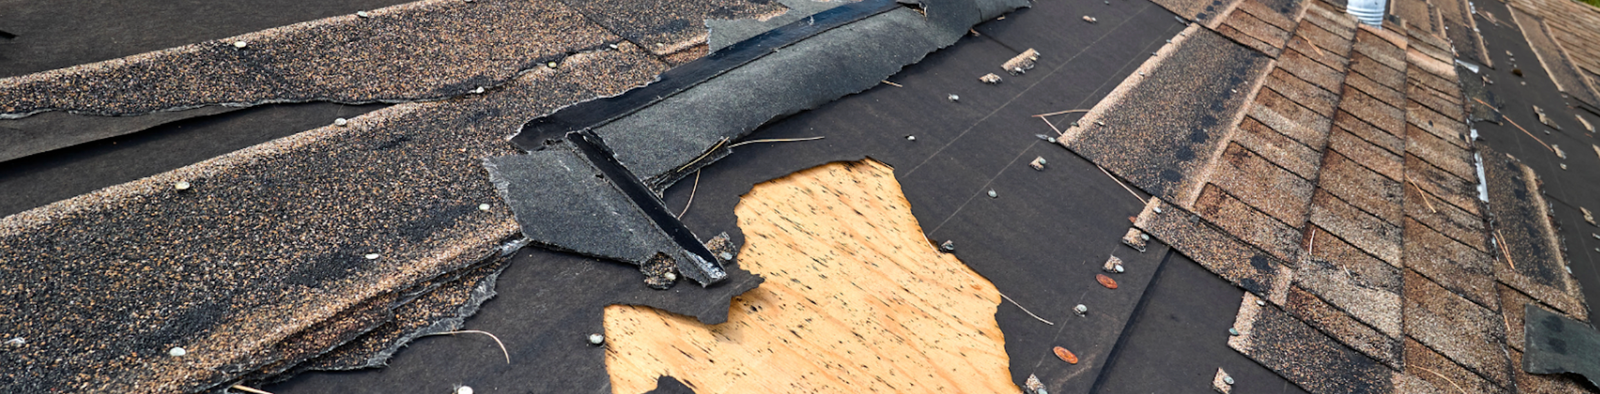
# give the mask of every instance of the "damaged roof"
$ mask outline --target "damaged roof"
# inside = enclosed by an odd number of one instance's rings
[[[761,316],[751,288],[862,286],[866,279],[834,276],[778,284],[739,265],[740,250],[782,235],[746,236],[734,207],[764,182],[828,163],[888,171],[927,247],[952,255],[980,279],[958,287],[998,292],[993,321],[1005,353],[981,356],[1021,391],[1085,392],[1599,392],[1594,359],[1573,356],[1597,343],[1588,308],[1600,298],[1600,236],[1589,207],[1599,207],[1600,142],[1595,141],[1600,10],[1579,3],[1526,0],[1391,0],[1381,25],[1364,25],[1333,0],[1118,0],[1072,3],[1000,0],[707,2],[425,0],[408,3],[229,5],[210,11],[131,2],[96,12],[84,29],[61,29],[80,4],[0,6],[0,97],[0,298],[0,389],[9,392],[215,392],[259,389],[277,393],[430,391],[609,392],[623,368],[605,333],[608,305],[638,305],[692,318],[740,344],[729,316]],[[723,387],[667,368],[655,391],[671,392]],[[883,373],[838,354],[812,357],[845,377]],[[199,19],[196,30],[124,30],[186,17]],[[753,362],[749,372],[802,381],[773,367]],[[101,45],[91,39],[107,33],[139,38]],[[803,232],[802,209],[784,216]],[[816,264],[854,261],[830,252]],[[879,387],[842,381],[810,387]],[[812,185],[847,200],[840,186]],[[961,294],[918,287],[911,294]]]

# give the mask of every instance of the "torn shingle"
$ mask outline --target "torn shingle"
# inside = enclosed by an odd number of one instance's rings
[[[1527,304],[1525,316],[1526,351],[1523,355],[1522,370],[1533,374],[1576,373],[1585,376],[1591,384],[1600,385],[1600,360],[1593,356],[1600,353],[1600,332],[1586,324],[1540,308],[1533,304]]]
[[[722,144],[746,135],[767,122],[879,85],[880,81],[931,52],[954,43],[975,24],[998,13],[1027,5],[1023,2],[1002,2],[999,9],[982,9],[969,0],[940,0],[926,3],[927,15],[903,7],[868,16],[784,47],[605,124],[594,127],[594,131],[614,153],[616,159],[654,190],[662,190],[683,176],[727,154]],[[832,63],[850,58],[851,66],[844,73]]]
[[[679,244],[668,228],[661,227],[649,210],[660,206],[659,200],[640,202],[607,178],[611,178],[571,145],[554,145],[545,150],[519,155],[492,157],[485,160],[484,165],[501,196],[508,202],[524,234],[536,244],[557,250],[610,259],[642,266],[663,254],[676,273],[695,280],[704,286],[722,280],[727,275],[712,257],[711,261]]]
[[[1438,198],[1434,203],[1445,202],[1463,210],[1472,215],[1479,215],[1482,208],[1481,200],[1478,199],[1478,189],[1474,181],[1469,181],[1445,171],[1411,155],[1406,155],[1406,165],[1408,181],[1428,192],[1430,196]],[[1489,160],[1485,154],[1485,161]]]

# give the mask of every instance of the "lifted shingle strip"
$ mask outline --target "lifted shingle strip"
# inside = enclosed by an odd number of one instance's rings
[[[884,0],[870,0],[850,4],[823,11],[802,22],[798,21],[719,50],[695,62],[671,69],[659,75],[656,81],[644,87],[632,90],[620,95],[578,103],[551,114],[528,121],[511,141],[526,150],[536,150],[544,140],[561,137],[568,132],[598,127],[632,113],[734,68],[766,55],[776,49],[842,25],[897,8],[893,2]]]
[[[1351,62],[1350,71],[1361,74],[1386,87],[1397,90],[1404,88],[1406,83],[1406,76],[1403,70],[1392,68],[1364,54],[1357,52],[1352,52],[1350,56]]]
[[[580,51],[603,47],[619,38],[555,0],[501,3],[471,4],[448,0],[426,0],[369,11],[371,18],[343,15],[95,63],[15,77],[0,79],[0,95],[9,98],[0,104],[0,118],[24,116],[41,111],[71,111],[76,113],[125,116],[211,105],[245,106],[269,103],[316,101],[359,103],[433,100],[467,94],[482,86],[490,88],[511,82],[521,73]],[[526,39],[505,41],[467,39],[486,29]],[[412,29],[420,34],[390,37],[388,33],[397,28]],[[399,63],[392,59],[419,59]]]
[[[1243,116],[1243,108],[1254,93],[1254,86],[1270,65],[1270,58],[1193,24],[1121,83],[1061,137],[1061,144],[1154,195],[1179,201],[1190,201],[1197,196],[1206,178],[1203,173],[1213,158],[1220,154],[1229,128]],[[1186,100],[1177,105],[1150,106],[1169,97],[1174,90],[1184,91],[1205,99]],[[1210,74],[1215,78],[1192,78],[1196,74]]]
[[[1333,53],[1331,50],[1322,48],[1311,42],[1297,31],[1297,35],[1293,37],[1286,43],[1285,48],[1295,50],[1323,65],[1333,69],[1340,73],[1346,73],[1349,65],[1349,59],[1343,55]],[[1309,29],[1314,27],[1301,26],[1301,29]]]
[[[1483,394],[1493,394],[1506,393],[1506,390],[1448,359],[1410,337],[1404,340],[1405,374],[1428,383],[1439,390],[1440,394],[1454,393]]]
[[[1146,208],[1136,219],[1134,225],[1193,259],[1208,270],[1239,287],[1269,299],[1282,299],[1282,295],[1273,296],[1275,287],[1286,289],[1293,272],[1282,262],[1269,254],[1238,240],[1192,213],[1165,202],[1158,198],[1152,198]]]
[[[1302,262],[1296,274],[1296,285],[1306,290],[1393,338],[1399,338],[1403,335],[1402,328],[1401,307],[1402,278],[1401,269],[1382,261],[1355,247],[1323,229],[1313,226],[1316,234],[1310,257]]]

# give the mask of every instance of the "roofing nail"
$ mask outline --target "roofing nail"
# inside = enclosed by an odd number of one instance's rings
[[[1079,304],[1074,307],[1074,312],[1078,314],[1079,315],[1085,315],[1088,311],[1087,305]]]
[[[243,49],[247,47],[247,43],[248,42],[240,40],[242,41],[237,41],[233,43],[234,48]]]
[[[188,182],[184,181],[180,181],[174,184],[174,189],[178,191],[185,191],[190,189],[192,185]]]
[[[734,257],[734,255],[728,252],[723,252],[718,255],[724,260],[732,260]]]
[[[368,260],[373,260],[377,259],[382,255],[375,253],[370,253],[372,254],[367,254],[363,257]]]
[[[459,386],[454,389],[453,394],[472,394],[475,392],[471,387],[462,385],[464,386]],[[467,0],[467,2],[471,2],[473,0]]]
[[[954,94],[949,94],[948,97],[949,100],[955,102],[955,101],[959,101],[960,97],[958,95]]]
[[[1153,207],[1153,211],[1158,214],[1159,214],[1163,212],[1161,208],[1159,207]]]
[[[1230,376],[1224,376],[1223,379],[1224,383],[1228,384],[1229,385],[1233,385],[1234,383],[1234,379]]]
[[[1030,167],[1036,170],[1043,170],[1048,162],[1041,156],[1035,158],[1036,159],[1029,163]]]
[[[948,240],[940,245],[940,249],[945,252],[949,253],[954,251],[955,247],[952,241]]]
[[[609,48],[614,50],[619,49],[619,46],[616,44],[608,44]]]
[[[987,194],[992,198],[997,198],[997,191],[990,189]]]
[[[556,68],[558,64],[555,62],[548,62],[546,65],[550,68]]]
[[[490,210],[491,208],[490,204],[484,203],[485,204],[480,204],[478,207],[479,210],[486,211]]]
[[[1123,265],[1118,264],[1114,266],[1114,269],[1116,273],[1124,273],[1125,269]]]
[[[333,123],[334,125],[342,127],[347,125],[348,124],[348,120],[344,118],[336,118]]]
[[[588,336],[588,342],[593,345],[601,345],[604,341],[604,335],[597,333],[593,333]]]
[[[486,89],[480,86],[473,90],[473,93],[477,94],[481,94],[485,92],[487,90]]]
[[[1231,336],[1238,336],[1242,334],[1235,328],[1230,328],[1229,327],[1228,332]]]
[[[917,138],[913,135],[909,135],[905,138],[909,141],[915,141],[916,139]]]
[[[674,282],[677,280],[677,276],[675,273],[671,272],[666,272],[663,276],[666,280],[670,282]]]
[[[365,11],[359,11],[355,13],[355,15],[361,18],[369,18],[370,14]]]
[[[16,337],[6,341],[6,344],[13,346],[21,346],[26,345],[26,340],[21,337]]]
[[[1150,238],[1148,234],[1145,234],[1141,233],[1140,235],[1141,239],[1146,241],[1150,240]]]
[[[1097,22],[1097,19],[1093,17],[1089,16],[1083,16],[1083,20],[1090,23],[1094,23]]]
[[[1050,138],[1047,138],[1047,141],[1051,143],[1055,143],[1057,142],[1056,138],[1052,137],[1048,137]]]
[[[169,350],[168,354],[171,356],[176,357],[186,356],[187,352],[184,348],[180,347],[174,347]]]

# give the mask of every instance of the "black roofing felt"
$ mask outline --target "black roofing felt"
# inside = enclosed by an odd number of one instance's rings
[[[1480,142],[1500,152],[1510,154],[1533,169],[1543,180],[1542,191],[1555,210],[1558,234],[1564,238],[1568,251],[1567,261],[1582,288],[1583,297],[1589,306],[1600,305],[1600,249],[1600,242],[1591,235],[1600,232],[1600,228],[1586,223],[1579,208],[1587,208],[1592,212],[1600,212],[1600,184],[1593,181],[1600,178],[1600,155],[1591,147],[1600,141],[1586,132],[1574,116],[1587,116],[1591,123],[1598,119],[1585,111],[1567,106],[1549,77],[1539,65],[1527,43],[1514,25],[1486,23],[1480,16],[1478,25],[1490,54],[1495,62],[1495,68],[1480,68],[1480,74],[1463,74],[1463,81],[1485,75],[1495,83],[1485,88],[1505,103],[1499,109],[1508,120],[1500,123],[1474,122],[1471,126],[1478,131]],[[1491,1],[1475,3],[1476,7],[1498,16],[1509,15],[1505,4]],[[1512,124],[1513,121],[1545,143],[1559,145],[1568,156],[1563,160]],[[1548,129],[1539,123],[1532,105],[1542,107],[1561,130]],[[1524,76],[1512,75],[1512,68],[1520,68]],[[1567,164],[1567,169],[1560,168],[1560,164]]]
[[[692,188],[697,191],[683,222],[700,235],[728,231],[736,244],[744,243],[732,213],[738,197],[753,184],[826,162],[871,157],[892,165],[920,223],[933,241],[954,240],[957,256],[1022,305],[1056,325],[1045,325],[1010,304],[1001,305],[996,317],[1005,335],[1014,380],[1019,383],[1036,373],[1055,392],[1088,392],[1133,313],[1146,285],[1166,254],[1159,245],[1142,254],[1118,243],[1142,204],[1088,162],[1034,135],[1054,133],[1031,114],[1092,105],[1185,25],[1174,22],[1171,14],[1148,2],[1121,1],[1111,4],[1046,3],[976,27],[981,36],[970,36],[887,79],[903,87],[883,85],[760,128],[749,139],[827,137],[816,141],[744,145],[699,173],[698,188],[681,181],[664,193],[668,207],[683,207]],[[600,351],[583,345],[580,336],[599,327],[599,308],[571,311],[572,317],[558,324],[519,318],[511,309],[572,307],[545,303],[578,303],[576,295],[564,299],[534,298],[512,289],[574,268],[519,261],[501,278],[500,293],[466,327],[522,334],[508,342],[514,359],[561,357],[564,363],[535,361],[549,368],[530,375],[521,363],[509,368],[484,364],[496,360],[480,348],[456,348],[428,339],[399,354],[386,369],[336,374],[312,374],[266,389],[278,393],[329,392],[408,387],[443,387],[458,382],[480,387],[542,391],[573,389],[608,391]],[[1028,47],[1045,53],[1036,69],[993,86],[977,82],[977,75],[1001,71],[998,65]],[[1093,281],[1110,255],[1121,256],[1130,272],[1115,276],[1121,287],[1109,291]],[[1234,315],[1239,289],[1215,300],[1221,336]],[[1196,355],[1203,358],[1228,357],[1249,363],[1218,339]],[[1050,354],[1051,346],[1068,346],[1085,361],[1069,366]],[[1204,381],[1182,381],[1168,391],[1191,391]],[[1026,167],[1035,156],[1048,162],[1043,172]],[[1088,306],[1091,313],[1081,318],[1070,311],[1078,302]],[[1085,13],[1100,19],[1095,25],[1076,21]],[[1273,382],[1270,372],[1251,378],[1256,382]],[[615,272],[624,265],[589,263]],[[451,360],[484,360],[456,366]]]

